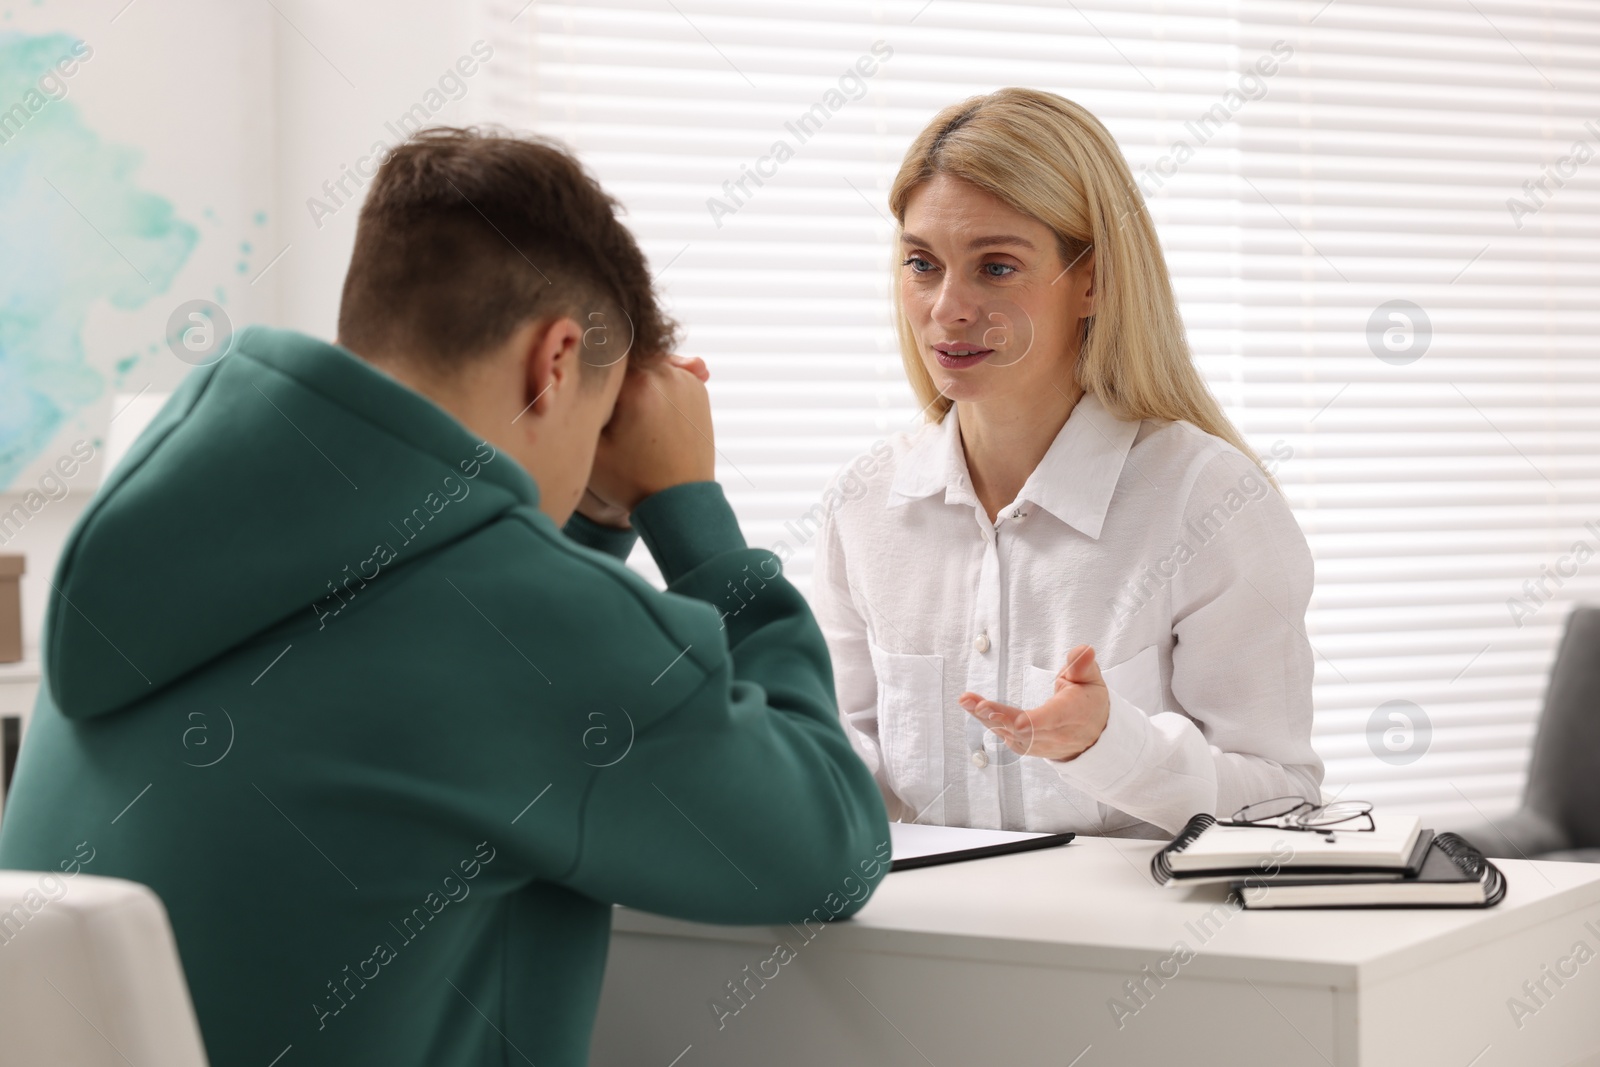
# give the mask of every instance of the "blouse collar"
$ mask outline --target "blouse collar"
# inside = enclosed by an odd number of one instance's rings
[[[1092,538],[1098,539],[1104,520],[1140,423],[1118,419],[1092,394],[1085,393],[1018,495],[1017,503],[1031,503]],[[953,405],[942,421],[917,436],[898,466],[886,505],[895,507],[945,491],[945,503],[976,506],[960,438],[957,410]]]

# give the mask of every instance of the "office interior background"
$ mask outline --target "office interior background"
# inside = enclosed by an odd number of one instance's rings
[[[1600,598],[1600,5],[1479,0],[1179,0],[976,3],[959,0],[645,0],[421,2],[275,0],[219,5],[193,0],[13,0],[0,11],[0,113],[25,99],[47,65],[79,39],[90,47],[45,106],[9,120],[0,145],[0,475],[3,552],[24,554],[24,637],[32,660],[60,546],[109,465],[191,367],[170,342],[191,301],[220,306],[235,328],[258,321],[331,337],[360,200],[377,154],[422,124],[495,123],[564,140],[623,203],[691,353],[709,362],[721,479],[752,543],[787,549],[789,573],[804,584],[822,489],[844,461],[918,421],[889,320],[893,234],[885,193],[910,138],[944,105],[1009,84],[1042,87],[1086,104],[1117,136],[1156,219],[1196,358],[1229,415],[1269,462],[1310,542],[1318,579],[1306,629],[1316,654],[1315,745],[1327,764],[1327,791],[1422,815],[1442,826],[1506,814],[1519,799],[1547,676],[1569,607]],[[83,442],[95,457],[69,478],[50,473]],[[1,670],[18,686],[38,675],[27,661]]]

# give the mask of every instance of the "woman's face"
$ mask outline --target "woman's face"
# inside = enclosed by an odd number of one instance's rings
[[[903,306],[923,364],[941,393],[958,402],[1036,398],[1052,389],[1068,393],[1084,317],[1093,313],[1092,252],[1073,263],[1063,262],[1055,235],[1043,222],[1021,213],[979,187],[946,175],[937,175],[913,191],[907,203],[902,236],[900,288]]]

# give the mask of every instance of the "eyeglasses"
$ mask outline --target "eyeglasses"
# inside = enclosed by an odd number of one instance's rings
[[[1338,801],[1324,805],[1313,804],[1299,796],[1286,796],[1245,805],[1220,824],[1231,826],[1268,827],[1298,832],[1313,832],[1331,836],[1337,830],[1352,832],[1375,832],[1375,824],[1371,813],[1373,805],[1366,801]]]

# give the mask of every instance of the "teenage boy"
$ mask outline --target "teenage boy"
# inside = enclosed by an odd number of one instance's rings
[[[151,885],[166,902],[212,1063],[293,1065],[585,1064],[615,903],[697,920],[752,924],[853,913],[886,869],[889,837],[879,790],[838,726],[826,649],[811,614],[771,553],[748,547],[717,483],[703,364],[670,356],[674,327],[655,304],[647,264],[607,196],[567,153],[539,140],[435,129],[394,150],[372,185],[360,217],[334,345],[283,330],[246,329],[221,360],[190,375],[92,502],[61,555],[44,637],[45,680],[0,836],[0,866],[54,871],[66,864]],[[620,562],[641,536],[669,585],[661,594]]]

